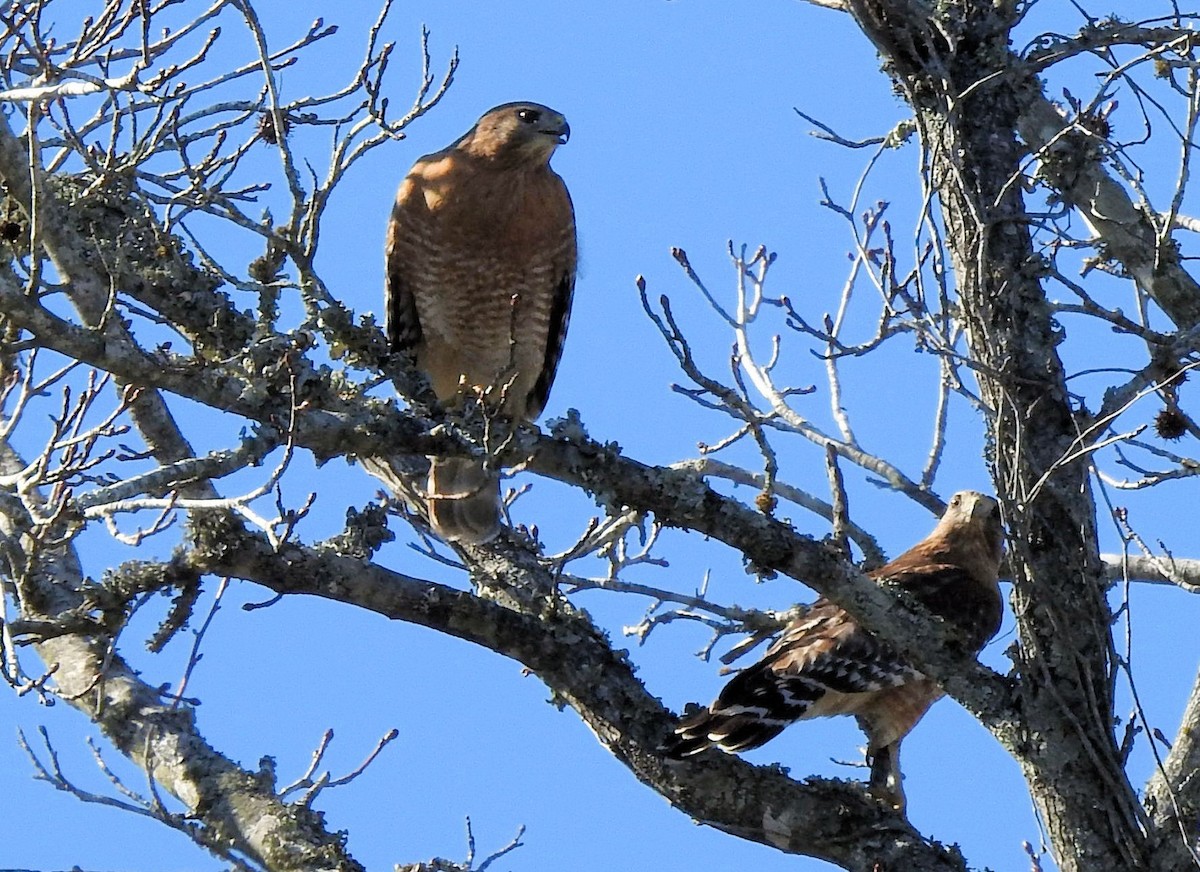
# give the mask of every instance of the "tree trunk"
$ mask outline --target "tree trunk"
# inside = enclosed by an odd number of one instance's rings
[[[854,0],[852,12],[884,57],[916,115],[930,184],[939,202],[970,347],[989,417],[989,459],[1009,530],[1022,719],[1010,749],[1021,765],[1063,871],[1148,869],[1143,812],[1124,772],[1113,730],[1113,675],[1105,581],[1100,560],[1086,451],[1068,398],[1063,367],[1055,348],[1064,336],[1052,318],[1041,283],[1041,263],[1034,251],[1020,180],[1024,150],[1016,135],[1020,89],[1037,87],[1020,70],[1008,48],[1009,31],[1016,19],[1012,4],[944,3],[935,10],[908,0]]]

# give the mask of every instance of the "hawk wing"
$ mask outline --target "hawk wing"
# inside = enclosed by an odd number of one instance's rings
[[[864,695],[903,685],[921,675],[863,629],[843,609],[821,597],[804,617],[792,622],[760,661],[732,678],[711,706],[681,720],[674,743],[665,749],[668,756],[685,757],[715,745],[727,751],[741,751],[762,745],[796,720],[818,716],[854,713]]]
[[[545,408],[562,353],[569,324],[575,277],[575,254],[572,246],[569,259],[570,263],[567,269],[560,277],[555,290],[550,312],[549,326],[544,363],[531,393],[528,404],[528,413],[531,419],[537,418]]]
[[[1002,601],[996,592],[974,582],[968,572],[961,567],[948,564],[933,564],[922,567],[896,572],[882,572],[874,576],[879,582],[896,586],[909,593],[929,611],[949,623],[958,631],[965,646],[977,653],[999,630],[1003,613]]]
[[[403,234],[412,233],[412,228],[408,226],[406,206],[413,192],[413,185],[407,179],[398,192],[389,223],[386,244],[386,287],[385,291],[386,333],[390,349],[395,353],[414,354],[416,345],[420,342],[422,334],[411,278],[407,274],[409,266],[402,254],[399,242]]]

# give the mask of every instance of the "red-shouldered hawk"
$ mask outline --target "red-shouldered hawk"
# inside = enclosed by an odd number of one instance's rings
[[[682,719],[664,752],[675,759],[690,756],[715,746],[730,752],[759,747],[796,720],[844,714],[854,714],[867,736],[872,792],[901,809],[905,804],[898,759],[900,742],[944,691],[865,630],[842,608],[821,597],[804,616],[790,623],[760,661],[733,677],[709,707]],[[997,501],[973,490],[956,493],[931,535],[869,576],[905,590],[931,612],[955,627],[972,652],[977,654],[1000,628],[1003,605],[998,583],[1003,533]]]
[[[387,234],[387,334],[393,350],[411,354],[441,403],[452,407],[466,396],[479,397],[487,410],[516,422],[536,419],[547,402],[566,334],[576,271],[576,236],[572,203],[563,180],[548,166],[556,147],[568,140],[570,129],[562,114],[533,102],[503,104],[486,112],[470,131],[444,150],[420,158],[400,185]],[[465,458],[432,458],[427,487],[431,525],[443,540],[478,543],[494,537],[500,528],[499,474],[488,465]]]

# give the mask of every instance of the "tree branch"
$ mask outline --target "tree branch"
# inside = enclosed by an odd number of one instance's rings
[[[373,564],[289,543],[278,553],[264,540],[216,523],[198,528],[193,548],[184,559],[189,570],[243,577],[281,593],[313,595],[361,607],[390,618],[412,622],[464,639],[520,662],[537,674],[556,695],[574,708],[607,748],[642,781],[695,819],[725,831],[787,851],[820,857],[849,869],[870,872],[878,863],[909,870],[963,870],[961,856],[921,837],[905,821],[855,783],[813,778],[795,783],[775,767],[755,767],[733,756],[714,751],[694,764],[665,762],[657,751],[675,723],[671,715],[638,680],[624,652],[613,650],[605,635],[563,597],[551,592],[520,610],[518,596],[511,607],[461,590],[395,573]],[[554,578],[536,553],[502,540],[479,558],[473,573],[476,583],[489,589],[553,590]]]
[[[1077,209],[1102,246],[1105,254],[1120,263],[1141,289],[1145,291],[1180,329],[1189,330],[1200,325],[1200,284],[1185,270],[1175,247],[1159,245],[1160,233],[1144,210],[1138,208],[1123,186],[1112,178],[1104,169],[1101,150],[1080,147],[1093,134],[1073,121],[1068,121],[1033,84],[1026,86],[1018,127],[1021,136],[1042,162],[1040,174],[1059,193],[1066,204]]]
[[[232,850],[274,870],[349,872],[362,869],[345,850],[343,835],[326,831],[321,815],[303,806],[283,804],[259,775],[241,769],[205,742],[196,727],[192,711],[165,702],[159,689],[146,684],[111,647],[113,640],[100,634],[82,635],[67,633],[35,643],[39,656],[53,674],[57,696],[88,717],[121,752],[146,772],[152,782],[184,803],[187,817],[200,823],[192,837],[222,853]],[[0,500],[0,534],[22,547],[19,553],[6,548],[7,574],[16,580],[27,615],[52,622],[71,615],[85,604],[79,559],[71,546],[45,544],[54,540],[56,531],[36,528],[16,500]],[[26,466],[6,444],[0,444],[0,470],[9,475]],[[17,554],[24,554],[25,564],[17,563]]]

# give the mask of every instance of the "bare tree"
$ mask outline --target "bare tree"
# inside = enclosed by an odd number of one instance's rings
[[[156,652],[190,620],[206,580],[240,578],[284,595],[321,597],[440,631],[521,662],[577,713],[633,775],[691,817],[731,834],[854,869],[966,870],[951,833],[924,834],[854,781],[794,778],[714,751],[695,764],[667,764],[659,750],[675,719],[572,596],[591,588],[652,597],[640,637],[678,619],[704,622],[716,644],[737,633],[761,642],[787,615],[746,610],[638,581],[639,568],[662,558],[661,529],[682,528],[740,554],[755,573],[791,576],[835,600],[962,702],[1020,765],[1062,870],[1184,869],[1199,865],[1194,830],[1200,808],[1200,680],[1174,741],[1149,737],[1160,765],[1140,794],[1127,773],[1128,752],[1144,721],[1117,733],[1116,685],[1134,678],[1115,632],[1114,584],[1151,581],[1195,591],[1200,564],[1159,546],[1117,507],[1116,493],[1195,475],[1200,465],[1172,442],[1200,435],[1180,396],[1197,362],[1200,290],[1185,268],[1194,221],[1184,210],[1200,102],[1194,17],[1176,11],[1149,21],[1089,18],[1079,32],[1015,39],[1036,3],[899,0],[812,0],[853,19],[878,50],[913,119],[875,142],[852,143],[814,121],[834,143],[883,151],[918,140],[925,210],[901,244],[881,206],[826,202],[846,219],[856,250],[838,310],[827,315],[770,288],[771,253],[732,246],[733,293],[716,291],[679,250],[680,290],[698,292],[734,339],[727,374],[713,373],[665,296],[639,283],[644,305],[684,373],[680,391],[731,421],[728,438],[669,468],[644,464],[588,433],[577,416],[507,433],[500,422],[445,417],[415,377],[387,355],[380,330],[338,302],[315,267],[323,215],[332,192],[363,154],[394,139],[439,101],[455,70],[436,75],[426,49],[422,82],[407,112],[393,113],[384,95],[393,46],[380,40],[386,5],[343,89],[324,96],[288,97],[277,74],[333,31],[320,22],[290,46],[275,47],[248,1],[113,3],[79,23],[51,0],[5,6],[0,98],[17,108],[0,123],[3,414],[0,453],[4,679],[12,689],[70,704],[151,779],[146,797],[119,783],[104,797],[75,788],[48,748],[28,746],[43,778],[80,796],[155,817],[241,869],[361,869],[311,803],[336,780],[309,772],[291,786],[234,764],[198,732],[185,688],[152,685],[127,662],[129,617],[162,592],[174,601],[149,647]],[[983,422],[985,453],[1008,530],[1008,568],[1018,635],[1007,676],[967,658],[929,614],[871,582],[847,555],[857,546],[868,567],[883,558],[873,536],[848,516],[845,473],[880,483],[936,514],[949,408],[962,406]],[[511,529],[491,544],[446,550],[428,538],[418,491],[424,456],[488,451],[501,462],[588,492],[605,509],[563,554],[545,555],[533,530]],[[928,455],[919,472],[861,444],[841,396],[846,363],[901,343],[938,361],[937,408]],[[314,543],[305,524],[310,501],[288,505],[282,486],[300,452],[320,461],[405,454],[416,486],[404,501],[351,508],[341,535]],[[1124,337],[1122,361],[1078,389],[1062,324],[1097,323]],[[412,536],[471,580],[469,591],[388,570],[371,557],[395,535]],[[828,378],[820,390],[782,384],[780,333],[820,354]],[[77,537],[97,527],[156,556],[111,567],[88,565]],[[1091,63],[1091,89],[1052,102],[1054,78],[1068,59]],[[789,484],[791,457],[828,467],[828,499]],[[1141,168],[1138,154],[1167,140],[1177,158],[1166,183]],[[238,65],[216,62],[214,47],[232,32],[248,34],[255,51]],[[802,535],[780,516],[803,510],[831,526],[829,543]],[[1123,554],[1100,553],[1098,505],[1122,527]],[[847,315],[854,294],[865,289],[880,301],[873,330]],[[738,442],[756,446],[761,469],[733,465],[721,453]],[[251,213],[270,183],[286,214]],[[197,406],[233,417],[244,432],[209,425]],[[226,447],[198,453],[191,444],[217,430]],[[817,402],[833,410],[829,433],[813,422]],[[749,504],[729,495],[731,482],[757,490]]]

